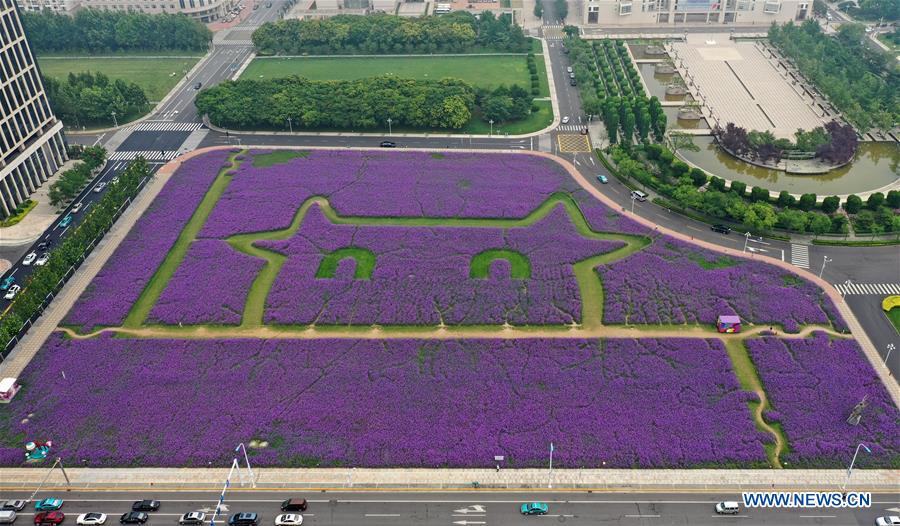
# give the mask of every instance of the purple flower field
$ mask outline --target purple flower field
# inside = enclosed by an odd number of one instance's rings
[[[598,268],[604,287],[604,323],[654,324],[715,323],[718,315],[739,315],[743,320],[758,324],[782,324],[787,332],[796,332],[801,324],[829,324],[831,315],[839,329],[845,326],[828,296],[815,285],[773,265],[724,256],[669,237],[660,237],[648,247],[626,258]]]
[[[62,458],[87,459],[90,466],[186,466],[227,465],[236,443],[257,439],[268,440],[270,447],[253,453],[255,465],[488,467],[495,455],[505,455],[510,466],[545,466],[549,441],[555,444],[554,464],[563,467],[680,467],[725,463],[744,466],[765,464],[763,444],[772,437],[755,430],[747,404],[749,393],[741,391],[722,344],[717,340],[686,339],[585,341],[560,339],[431,341],[416,340],[134,340],[106,337],[68,341],[55,334],[20,377],[25,387],[15,400],[3,435],[52,440]],[[35,413],[26,425],[18,422],[28,413]],[[14,458],[7,451],[0,449],[0,459]]]
[[[767,419],[781,423],[792,450],[782,458],[795,467],[810,466],[847,467],[858,443],[863,442],[873,451],[871,455],[860,452],[856,465],[860,467],[900,467],[900,412],[854,340],[831,340],[823,333],[817,333],[815,337],[801,340],[783,340],[768,338],[747,340],[748,350],[755,364],[774,411]],[[857,427],[845,422],[855,405],[867,395],[870,403]]]
[[[229,152],[218,151],[186,161],[170,179],[72,308],[63,321],[63,325],[81,326],[88,330],[96,326],[113,326],[120,325],[158,267],[162,262],[220,170],[225,165]]]
[[[236,251],[223,240],[201,239],[194,242],[150,313],[148,321],[152,323],[175,324],[192,324],[207,323],[231,325],[239,325],[249,289],[255,276],[266,262]]]
[[[290,240],[261,242],[256,245],[283,253],[288,257],[269,295],[265,322],[281,324],[437,324],[442,321],[446,324],[565,324],[581,320],[581,299],[572,263],[625,246],[623,242],[586,239],[577,232],[564,208],[557,206],[546,217],[529,227],[505,229],[480,228],[334,225],[315,205],[308,213],[296,234]],[[340,268],[334,279],[315,278],[322,255],[349,246],[366,249],[375,254],[376,262],[371,279],[353,279],[353,274]],[[511,279],[508,264],[501,270],[495,265],[488,279],[470,279],[470,263],[475,255],[488,249],[512,250],[526,257],[531,263],[531,279]]]

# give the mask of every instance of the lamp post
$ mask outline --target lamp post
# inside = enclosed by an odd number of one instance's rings
[[[392,134],[392,120],[391,118],[387,118],[387,122],[389,127],[389,136],[393,135]]]
[[[887,364],[889,357],[891,353],[895,348],[895,346],[893,343],[889,343],[886,347],[887,351],[886,355],[884,359],[885,366],[887,366]]]
[[[111,115],[112,116],[114,123],[114,127],[118,127],[117,121],[116,118],[116,112],[112,110]]]
[[[746,232],[745,233],[745,243],[743,248],[743,252],[747,252],[746,251],[748,244],[749,238],[751,237],[751,233],[748,231]]]
[[[240,443],[235,449],[235,453],[243,449],[243,452],[248,471],[251,483],[251,487],[255,488],[256,486],[254,477],[252,471],[247,452],[244,443]]]
[[[492,119],[489,120],[490,128],[490,136],[492,136],[493,132],[493,126],[494,120]]]
[[[548,488],[552,488],[552,466],[553,466],[552,462],[553,458],[554,446],[552,442],[550,444],[550,458],[549,465],[548,484]]]
[[[860,448],[865,449],[867,453],[872,454],[871,450],[863,443],[860,443],[857,447],[855,453],[853,457],[850,465],[847,471],[847,477],[841,489],[843,491],[845,490],[847,485],[849,482],[856,459]]]
[[[822,266],[820,270],[819,277],[821,278],[823,274],[825,266],[826,266],[827,262],[833,261],[832,259],[827,256],[824,256],[823,262]]]
[[[287,117],[286,119],[288,122],[291,135],[293,133],[292,126],[292,119],[291,117]]]
[[[634,206],[636,199],[637,198],[633,195],[631,195],[631,212],[633,215],[634,211]]]

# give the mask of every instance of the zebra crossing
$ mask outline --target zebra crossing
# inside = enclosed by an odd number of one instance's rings
[[[809,269],[809,256],[808,245],[796,244],[791,244],[791,263],[796,266],[806,269]]]
[[[138,124],[132,128],[132,131],[180,131],[185,132],[194,131],[200,129],[203,125],[203,123],[195,122],[182,122],[160,121],[145,121]]]
[[[173,159],[178,155],[178,151],[174,150],[165,151],[155,150],[153,151],[118,151],[113,153],[108,157],[110,161],[134,160],[138,157],[142,157],[149,161],[167,161]]]
[[[575,125],[569,124],[567,125],[561,125],[557,127],[557,131],[576,132],[580,132],[586,127],[582,125]]]
[[[566,36],[563,31],[564,25],[562,24],[551,24],[541,26],[542,33],[543,37],[547,40],[563,40]]]
[[[846,296],[851,294],[856,295],[900,295],[900,284],[894,283],[862,283],[844,282],[846,283],[834,284],[839,293]]]
[[[253,45],[252,40],[248,39],[237,39],[233,40],[227,39],[229,40],[223,40],[214,42],[214,45],[235,46],[248,46]]]

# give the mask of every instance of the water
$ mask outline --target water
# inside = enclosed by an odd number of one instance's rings
[[[728,180],[742,181],[751,186],[759,185],[773,191],[785,190],[798,194],[810,192],[820,196],[859,193],[880,188],[900,179],[900,143],[862,143],[853,162],[842,168],[821,175],[791,175],[780,171],[762,168],[738,160],[719,149],[714,143],[712,137],[699,136],[694,138],[694,142],[701,148],[699,152],[682,151],[678,152],[692,163],[702,168],[709,173]]]
[[[710,127],[705,119],[693,120],[677,120],[677,116],[679,111],[679,107],[673,107],[667,106],[662,108],[667,117],[667,129],[710,129]]]

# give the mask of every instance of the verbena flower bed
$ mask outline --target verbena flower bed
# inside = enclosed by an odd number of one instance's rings
[[[756,366],[773,410],[765,415],[768,421],[780,423],[791,446],[790,452],[783,456],[788,465],[843,468],[848,465],[858,444],[862,442],[873,451],[871,455],[862,450],[856,460],[858,467],[885,467],[900,468],[900,412],[854,340],[830,339],[823,333],[818,333],[812,338],[797,340],[781,340],[771,337],[748,340],[748,350]],[[853,409],[865,396],[869,403],[857,427],[846,422]]]
[[[787,332],[796,332],[801,324],[830,324],[832,318],[839,329],[845,326],[829,297],[814,284],[776,266],[713,252],[669,237],[660,237],[648,247],[626,258],[598,268],[604,289],[604,322],[611,323],[652,324],[715,323],[718,315],[738,315],[749,323],[783,325]]]
[[[563,467],[681,467],[721,464],[748,466],[765,463],[763,444],[772,437],[756,430],[746,403],[750,393],[741,391],[722,344],[717,340],[688,339],[595,341],[560,339],[429,341],[419,340],[134,340],[106,337],[67,341],[55,334],[20,377],[25,388],[8,408],[11,414],[0,436],[54,441],[54,453],[68,459],[85,459],[90,466],[187,466],[228,465],[236,444],[254,439],[268,441],[267,448],[250,451],[255,466],[350,466],[493,467],[493,455],[505,455],[509,466],[545,466],[549,442],[555,443],[554,464]],[[0,459],[8,459],[11,445],[5,442]]]

